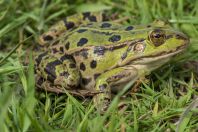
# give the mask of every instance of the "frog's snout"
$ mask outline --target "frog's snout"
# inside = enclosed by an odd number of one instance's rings
[[[189,38],[186,34],[182,33],[177,33],[175,36],[176,39],[179,39],[184,41],[185,45],[188,45],[190,43],[190,39]]]

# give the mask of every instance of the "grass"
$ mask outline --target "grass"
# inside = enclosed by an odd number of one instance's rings
[[[33,1],[11,0],[0,0],[0,60],[7,57],[0,65],[0,130],[5,132],[10,131],[97,131],[154,131],[176,131],[180,132],[187,131],[198,131],[198,97],[197,99],[198,91],[198,76],[196,67],[192,70],[186,66],[187,63],[198,59],[198,1],[194,0],[156,0],[152,2],[147,0],[101,0],[95,1],[87,0],[65,1],[58,0],[50,1],[46,0],[42,1],[37,0]],[[128,21],[124,22],[124,25],[133,24],[142,24],[149,23],[156,19],[160,19],[167,20],[173,27],[186,33],[191,38],[191,44],[185,53],[177,57],[172,61],[158,70],[154,71],[151,75],[147,77],[150,81],[141,83],[139,92],[133,93],[131,97],[126,98],[125,102],[128,106],[127,110],[119,111],[116,106],[119,102],[117,97],[114,99],[108,111],[103,116],[97,113],[93,106],[93,102],[88,99],[81,100],[68,94],[57,95],[53,93],[40,92],[35,90],[33,66],[33,62],[31,57],[27,57],[26,53],[30,56],[32,54],[29,47],[36,44],[36,39],[38,35],[49,28],[54,22],[77,12],[90,11],[98,11],[101,10],[110,10],[110,12],[119,14],[119,18],[129,17]],[[16,45],[31,35],[34,36],[21,44]],[[16,46],[18,47],[9,57],[8,54]],[[29,66],[23,64],[28,60],[30,60]]]

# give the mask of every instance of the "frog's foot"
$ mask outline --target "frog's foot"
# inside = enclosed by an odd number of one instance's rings
[[[110,93],[104,92],[105,93],[100,93],[94,96],[93,100],[96,108],[99,112],[100,113],[102,114],[103,113],[107,110],[110,104],[111,100],[111,98]]]
[[[141,80],[138,79],[132,87],[131,91],[129,92],[133,93],[137,93],[135,92],[139,91],[139,87],[141,84]]]
[[[123,100],[121,100],[118,105],[118,110],[119,112],[123,112],[127,110],[129,107],[130,102],[129,104],[127,101]]]
[[[129,90],[130,94],[136,93],[140,90],[140,86],[142,83],[143,82],[148,82],[149,80],[144,77],[142,77],[138,79],[132,87],[131,91],[130,92]]]
[[[119,88],[123,88],[122,85],[122,84],[132,80],[133,78],[134,82],[136,80],[138,75],[137,70],[133,67],[119,67],[121,68],[116,68],[106,72],[100,75],[96,80],[96,87],[95,85],[96,90],[100,91],[100,93],[94,96],[94,103],[96,104],[96,108],[101,112],[104,112],[109,107],[111,99],[111,92],[112,90],[117,88],[119,90],[123,90]]]
[[[100,92],[100,93],[94,96],[93,101],[94,99],[94,103],[95,105],[97,110],[101,113],[105,112],[108,108],[110,104],[111,100],[111,91],[110,87],[106,81],[102,81],[102,80],[97,83],[99,84],[96,84],[96,90],[99,90]]]
[[[57,93],[57,94],[65,92],[64,91],[64,89],[62,87],[58,86],[54,86],[51,82],[44,79],[42,77],[36,76],[36,87],[39,89],[45,90],[51,92]]]
[[[36,88],[39,90],[44,90],[50,92],[52,92],[58,94],[62,93],[66,93],[66,91],[70,94],[74,96],[76,96],[80,98],[85,99],[85,97],[92,97],[100,93],[99,91],[93,90],[82,89],[78,88],[72,89],[66,89],[60,86],[55,85],[51,83],[52,82],[46,80],[39,76],[34,77],[36,78]]]

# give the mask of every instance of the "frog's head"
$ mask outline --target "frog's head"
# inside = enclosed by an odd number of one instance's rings
[[[125,64],[133,65],[146,66],[150,71],[157,68],[165,63],[170,60],[171,57],[181,52],[186,48],[189,43],[189,38],[184,34],[175,30],[168,26],[159,26],[161,25],[153,26],[152,25],[148,28],[136,29],[140,33],[136,33],[136,39],[133,40],[129,46],[127,50],[127,55],[126,59]],[[125,60],[121,61],[124,62],[124,61]]]

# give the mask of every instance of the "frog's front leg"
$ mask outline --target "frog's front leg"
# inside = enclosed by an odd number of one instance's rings
[[[105,16],[103,12],[83,12],[85,13],[80,13],[70,16],[69,16],[65,18],[60,21],[59,21],[53,25],[51,27],[48,31],[42,34],[39,38],[39,44],[43,45],[48,44],[54,40],[63,32],[74,28],[77,27],[82,24],[87,24],[91,22],[99,22],[106,21],[108,20],[106,16]]]
[[[35,60],[36,62],[35,67],[35,71],[38,76],[56,86],[58,86],[68,89],[74,88],[78,86],[80,81],[80,74],[78,68],[76,67],[76,63],[73,57],[69,55],[65,54],[58,53],[53,55],[48,53],[49,52],[47,52],[40,54]]]
[[[134,82],[138,77],[138,73],[137,69],[131,66],[127,67],[122,67],[111,70],[104,73],[99,76],[96,80],[96,87],[95,85],[96,90],[99,90],[100,92],[99,94],[95,95],[93,99],[97,109],[101,112],[102,112],[106,111],[110,103],[111,99],[111,91],[115,91],[115,89],[116,89],[120,90],[120,86],[122,88],[125,86],[121,84],[125,84],[128,82],[133,80]]]

